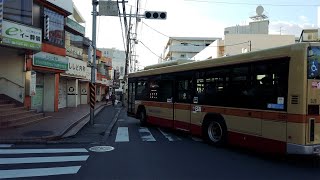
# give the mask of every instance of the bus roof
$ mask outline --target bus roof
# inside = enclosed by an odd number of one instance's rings
[[[129,78],[138,77],[149,76],[169,73],[201,69],[225,65],[230,65],[244,63],[249,62],[260,61],[268,59],[273,59],[283,57],[289,57],[292,49],[300,49],[302,52],[308,46],[314,43],[298,43],[294,44],[278,47],[251,52],[236,55],[232,56],[228,56],[219,58],[211,59],[200,61],[193,62],[177,65],[168,66],[145,70],[134,73],[129,74]],[[317,45],[320,45],[318,42]]]

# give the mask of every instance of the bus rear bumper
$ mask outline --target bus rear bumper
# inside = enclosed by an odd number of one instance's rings
[[[295,154],[312,155],[320,155],[320,144],[312,145],[303,145],[287,143],[287,153],[290,154]]]

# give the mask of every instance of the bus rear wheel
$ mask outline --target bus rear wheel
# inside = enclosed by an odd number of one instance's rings
[[[225,124],[223,120],[217,119],[218,120],[214,120],[206,121],[206,123],[204,125],[203,131],[203,135],[207,143],[217,146],[222,146],[226,144],[227,134],[227,129]]]

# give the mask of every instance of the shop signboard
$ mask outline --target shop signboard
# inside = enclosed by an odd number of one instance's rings
[[[42,33],[41,29],[35,28],[20,24],[14,23],[3,19],[2,24],[2,44],[10,46],[41,51],[42,39]]]
[[[85,78],[87,75],[87,70],[85,70],[89,68],[88,66],[87,68],[87,63],[81,60],[76,59],[71,57],[67,57],[69,61],[68,66],[68,71],[67,69],[66,74],[71,75],[80,76]]]
[[[36,53],[33,57],[33,65],[36,66],[44,67],[61,70],[65,70],[64,71],[68,70],[68,59],[65,57],[48,53],[42,52],[38,52],[40,53]]]
[[[70,45],[66,45],[66,54],[69,56],[74,57],[78,59],[82,59],[83,57],[83,49],[75,47]]]
[[[91,80],[91,69],[92,68],[88,67],[86,69],[86,74],[85,79],[90,80]]]
[[[3,14],[3,0],[0,0],[0,38],[2,35],[2,28]]]
[[[82,33],[80,34],[85,35],[85,27],[81,25],[77,22],[69,18],[66,18],[66,26],[76,31],[77,32]]]

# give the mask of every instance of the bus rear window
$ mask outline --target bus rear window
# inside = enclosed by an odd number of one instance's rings
[[[319,71],[320,65],[319,67],[320,61],[320,47],[318,46],[312,46],[308,48],[308,58],[307,56],[308,64],[308,78],[311,79],[320,79],[320,69]]]

